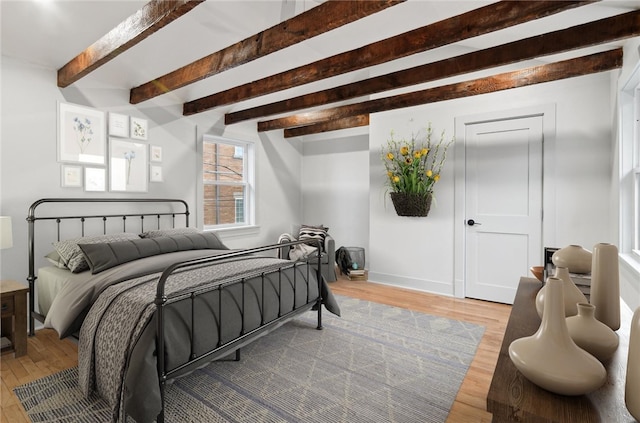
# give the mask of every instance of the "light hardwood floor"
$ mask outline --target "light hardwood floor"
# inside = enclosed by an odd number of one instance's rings
[[[491,415],[485,411],[486,398],[504,334],[511,307],[507,305],[475,300],[450,298],[363,281],[352,281],[340,276],[338,281],[331,284],[332,291],[337,294],[354,297],[482,325],[486,327],[485,332],[473,361],[459,391],[447,421],[453,423],[491,422]],[[13,391],[14,387],[77,365],[77,345],[69,340],[59,340],[53,330],[38,330],[35,337],[28,338],[28,355],[15,359],[11,353],[0,356],[1,390],[0,388],[1,422],[30,422]]]

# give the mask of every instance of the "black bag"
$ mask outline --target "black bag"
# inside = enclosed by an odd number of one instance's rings
[[[348,251],[345,247],[341,247],[336,250],[336,262],[340,270],[340,274],[348,275],[352,268],[353,264],[351,257]]]

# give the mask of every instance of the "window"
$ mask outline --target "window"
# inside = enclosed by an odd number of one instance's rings
[[[243,223],[244,221],[244,200],[243,196],[236,196],[235,199],[235,219],[236,223]]]
[[[254,162],[253,143],[244,142],[205,135],[203,139],[202,155],[203,159],[202,168],[203,187],[204,223],[204,228],[253,225],[253,214],[252,210],[254,190]]]
[[[633,192],[633,232],[632,251],[636,258],[640,259],[640,85],[638,85],[634,91],[633,103],[634,107],[634,124],[632,152],[633,161],[631,165],[632,166]]]
[[[624,260],[638,271],[640,271],[640,63],[638,63],[627,81],[623,85],[619,94],[620,140],[619,160],[620,166],[620,239],[619,243],[621,255]]]
[[[632,148],[633,154],[632,171],[631,169],[633,184],[633,211],[632,222],[633,230],[632,251],[635,256],[640,259],[640,84],[634,91],[634,120],[633,143]]]

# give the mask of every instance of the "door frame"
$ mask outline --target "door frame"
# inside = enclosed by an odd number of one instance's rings
[[[466,125],[503,120],[542,116],[543,143],[542,148],[543,159],[542,186],[542,246],[555,247],[556,220],[555,213],[556,206],[555,195],[555,149],[556,127],[556,103],[486,113],[455,117],[455,132],[454,155],[455,159],[454,194],[454,297],[465,298],[466,274],[465,264],[466,238],[466,206],[465,202],[466,194],[466,134]],[[542,264],[543,251],[540,251],[540,259]]]

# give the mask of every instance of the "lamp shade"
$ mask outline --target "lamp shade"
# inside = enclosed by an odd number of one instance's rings
[[[0,249],[5,249],[10,248],[13,246],[11,217],[7,216],[0,216]]]

